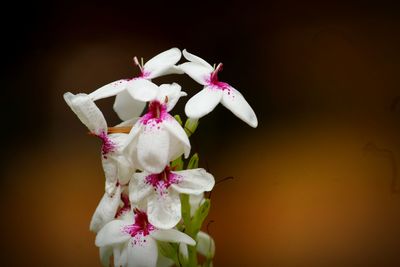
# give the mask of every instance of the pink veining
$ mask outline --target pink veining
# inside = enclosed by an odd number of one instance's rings
[[[107,158],[107,154],[115,151],[116,145],[109,137],[106,132],[102,131],[101,133],[97,135],[102,141],[102,154],[104,158]]]
[[[125,194],[121,194],[121,201],[123,202],[123,206],[119,208],[115,216],[116,219],[125,213],[129,211],[130,211],[131,207],[130,201],[129,200],[129,196]]]
[[[148,221],[148,217],[145,212],[138,209],[135,209],[135,223],[131,225],[124,226],[121,230],[123,232],[130,235],[133,239],[132,241],[134,245],[139,244],[142,242],[146,242],[147,241],[142,239],[142,238],[148,235],[154,230],[157,229]]]
[[[142,124],[146,125],[150,122],[154,123],[155,122],[156,124],[160,123],[169,117],[169,115],[167,111],[167,106],[164,104],[162,104],[158,101],[151,101],[149,105],[147,113],[143,115],[140,121]]]
[[[146,177],[145,180],[146,183],[153,186],[155,190],[161,194],[163,194],[167,188],[168,189],[172,184],[177,184],[182,180],[182,176],[176,174],[172,172],[171,171],[169,166],[167,166],[164,170],[164,171],[158,174],[151,174]]]
[[[209,78],[207,78],[207,83],[210,87],[222,90],[230,90],[230,85],[227,83],[219,81],[218,76],[218,72],[222,71],[223,67],[223,65],[224,64],[220,63],[218,65],[212,73],[211,73]]]

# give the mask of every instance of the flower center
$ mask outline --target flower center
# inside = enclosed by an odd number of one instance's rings
[[[153,101],[149,104],[147,113],[142,117],[141,122],[144,124],[148,124],[148,123],[150,120],[155,122],[158,123],[162,122],[166,117],[168,113],[167,112],[167,108],[165,104],[162,104],[158,101]]]
[[[106,132],[102,131],[99,135],[96,136],[101,139],[103,143],[102,146],[102,154],[104,158],[107,158],[107,154],[115,151],[116,145],[109,137]]]
[[[169,166],[167,166],[164,170],[163,172],[156,174],[151,174],[146,177],[145,180],[146,183],[152,185],[157,192],[158,190],[161,194],[173,184],[176,184],[180,182],[181,178],[182,177],[174,173],[172,173]]]
[[[131,205],[129,200],[129,196],[125,194],[121,194],[121,201],[123,202],[123,206],[119,208],[115,216],[115,218],[117,218],[124,214],[126,212],[130,210],[131,209]]]
[[[145,71],[144,68],[143,58],[141,58],[141,63],[139,63],[139,61],[137,57],[135,56],[133,59],[134,63],[140,70],[140,75],[137,77],[141,78],[145,78],[149,76],[150,74],[150,73]]]
[[[223,90],[229,89],[230,86],[227,83],[219,81],[218,78],[218,74],[223,68],[223,64],[221,63],[219,63],[212,73],[211,73],[209,78],[207,82],[208,82],[208,85],[214,88],[220,89]]]
[[[139,235],[143,237],[149,235],[151,231],[155,230],[156,229],[153,225],[149,223],[147,215],[145,212],[138,209],[135,209],[135,222],[134,224],[123,227],[122,231],[128,234],[132,237],[135,237]]]

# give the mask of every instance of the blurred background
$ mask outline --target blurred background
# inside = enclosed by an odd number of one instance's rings
[[[171,47],[185,48],[212,63],[225,63],[220,79],[228,82],[243,93],[258,115],[259,127],[253,130],[221,106],[212,114],[201,120],[199,129],[192,140],[193,152],[200,152],[201,164],[220,180],[230,176],[235,178],[218,184],[212,194],[212,206],[208,231],[215,239],[217,247],[215,266],[400,266],[400,199],[398,170],[400,146],[400,106],[398,102],[400,79],[400,8],[395,2],[269,1],[262,3],[247,1],[155,2],[131,1],[84,2],[36,1],[26,4],[15,2],[2,11],[2,103],[0,107],[3,119],[0,194],[2,240],[1,249],[3,266],[99,266],[98,251],[94,244],[95,234],[88,232],[89,221],[103,193],[104,179],[100,162],[100,141],[87,135],[86,129],[63,101],[63,92],[90,92],[111,81],[134,76],[138,71],[132,63],[133,56],[148,58]],[[167,76],[156,83],[178,81],[190,97],[201,88],[198,84],[182,76]],[[113,98],[97,102],[111,125],[119,122],[112,110]],[[182,114],[185,100],[181,102],[173,112]]]

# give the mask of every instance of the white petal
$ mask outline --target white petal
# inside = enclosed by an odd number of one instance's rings
[[[129,161],[135,164],[135,168],[139,168],[137,158],[137,143],[139,136],[142,131],[142,124],[138,121],[132,128],[125,141],[122,145],[121,152],[122,154],[126,156]]]
[[[153,187],[147,183],[146,182],[145,178],[150,174],[146,172],[142,172],[140,173],[135,173],[129,184],[129,198],[132,203],[135,204],[139,203],[151,193],[154,191]]]
[[[204,66],[204,67],[208,68],[211,73],[213,71],[213,67],[207,62],[201,58],[195,55],[190,53],[185,49],[182,52],[183,56],[188,60],[194,63],[197,63]]]
[[[161,76],[162,75],[163,76],[173,74],[184,74],[184,73],[178,66],[174,65],[172,66],[161,74],[161,75],[158,76]]]
[[[193,217],[195,213],[200,206],[204,201],[204,193],[200,193],[202,194],[191,194],[189,195],[189,199],[190,207],[191,217]]]
[[[228,89],[224,90],[222,99],[221,103],[234,114],[239,118],[248,124],[252,127],[256,128],[258,124],[258,121],[256,115],[251,107],[239,91],[231,87]]]
[[[114,266],[127,266],[127,257],[128,245],[127,243],[116,247],[115,246],[113,251],[114,257]]]
[[[189,100],[186,104],[185,109],[186,114],[189,118],[198,119],[206,115],[212,111],[220,102],[223,94],[221,90],[217,89],[214,89],[210,87],[206,87],[191,98]]]
[[[134,124],[138,121],[139,117],[135,117],[137,118],[132,118],[124,121],[116,125],[115,127],[133,127]]]
[[[165,166],[168,164],[171,159],[168,158],[170,137],[169,138],[169,133],[160,126],[160,129],[156,128],[159,126],[146,125],[145,128],[138,138],[137,149],[138,162],[143,169],[150,173],[159,173],[164,170]]]
[[[202,85],[206,85],[209,82],[210,76],[213,70],[212,67],[210,71],[210,69],[202,65],[195,63],[190,62],[186,62],[176,66],[179,68],[185,73],[198,83]]]
[[[172,172],[182,177],[180,182],[176,184],[170,185],[173,189],[180,193],[191,194],[200,194],[206,191],[211,191],[215,183],[214,177],[209,173],[205,170],[201,168],[196,169],[186,170],[176,172]]]
[[[100,259],[102,266],[107,267],[111,266],[110,265],[110,258],[113,253],[113,248],[110,246],[106,246],[104,247],[100,247],[99,250]]]
[[[106,191],[109,195],[113,194],[116,188],[116,186],[118,178],[118,167],[114,157],[113,157],[109,155],[106,157],[101,157],[103,170],[105,175],[106,181]]]
[[[191,147],[190,142],[187,135],[181,125],[180,125],[172,116],[163,121],[163,125],[168,132],[180,142],[180,146],[182,151],[181,153],[179,150],[180,154],[184,153],[186,158],[189,156]],[[174,146],[174,149],[178,149],[178,146]],[[173,160],[177,157],[173,157],[169,160]]]
[[[174,261],[169,258],[168,258],[164,256],[163,256],[160,252],[158,256],[157,265],[155,266],[160,267],[170,267],[174,266]]]
[[[146,105],[146,102],[136,100],[136,99],[132,98],[130,94],[125,90],[117,94],[113,107],[114,110],[117,114],[120,119],[124,121],[129,120],[136,117],[139,117],[143,111]]]
[[[100,247],[105,246],[109,246],[122,243],[127,241],[132,237],[128,234],[122,231],[122,228],[126,226],[127,222],[120,220],[116,219],[106,224],[97,234],[95,242],[96,246]]]
[[[184,243],[193,246],[197,243],[191,238],[191,237],[186,234],[175,229],[166,229],[164,230],[160,229],[154,231],[150,233],[151,236],[160,241],[170,242],[179,243]]]
[[[90,230],[94,232],[98,232],[105,224],[113,220],[119,207],[121,191],[121,187],[119,186],[118,186],[114,195],[110,196],[106,193],[104,194],[93,215],[90,224]]]
[[[90,94],[89,95],[90,98],[94,101],[105,98],[109,97],[114,96],[126,89],[126,84],[127,86],[128,80],[126,79],[122,79],[110,83],[101,87]]]
[[[179,252],[181,256],[182,257],[187,260],[189,256],[189,254],[187,244],[183,243],[179,243]]]
[[[168,113],[175,106],[178,101],[180,97],[188,95],[184,92],[181,92],[181,87],[180,85],[176,83],[171,83],[173,84],[164,84],[160,85],[159,90],[159,92],[157,98],[161,103],[165,103],[166,102]]]
[[[152,79],[158,77],[167,73],[171,71],[172,66],[174,65],[180,60],[181,56],[181,51],[177,48],[172,48],[159,54],[154,57],[148,61],[144,64],[144,71],[149,73],[148,79]]]
[[[155,99],[158,93],[158,86],[146,79],[142,78],[137,78],[130,80],[128,84],[127,85],[127,90],[133,99],[137,100],[138,101],[147,102]]]
[[[158,256],[158,249],[157,244],[155,240],[149,236],[147,236],[142,239],[136,244],[130,242],[128,245],[127,256],[128,254],[128,265],[126,266],[133,267],[156,267],[157,260]]]
[[[215,243],[212,237],[207,234],[207,233],[200,231],[197,236],[197,243],[196,247],[198,252],[204,256],[205,256],[208,258],[213,258],[215,254]]]
[[[87,94],[80,94],[74,95],[70,92],[64,93],[64,98],[67,103],[73,111],[78,117],[85,126],[92,132],[96,134],[100,134],[102,132],[107,132],[107,124],[105,118],[100,110],[90,98]]]
[[[147,210],[149,222],[158,228],[163,229],[168,229],[174,227],[178,223],[181,218],[181,204],[179,194],[172,191],[168,192],[164,192],[162,195],[158,193],[151,196],[148,200],[148,208]]]

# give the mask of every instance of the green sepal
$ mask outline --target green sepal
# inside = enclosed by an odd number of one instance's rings
[[[181,115],[174,115],[174,117],[178,123],[182,126],[183,124],[182,120],[180,116]]]
[[[188,118],[185,123],[184,129],[188,137],[190,137],[196,130],[198,126],[199,122],[197,119],[194,119]]]
[[[197,236],[197,234],[200,230],[203,223],[209,212],[211,204],[210,199],[205,199],[204,203],[198,208],[193,217],[191,227],[192,234],[195,236]]]
[[[181,156],[179,157],[170,163],[170,165],[171,169],[175,171],[179,171],[183,169],[184,163],[184,161],[183,161]]]
[[[193,154],[189,161],[188,166],[187,164],[187,169],[193,169],[198,168],[199,161],[199,157],[197,153],[196,153],[194,154]]]
[[[176,265],[176,266],[180,266],[180,262],[178,256],[178,250],[176,245],[175,244],[173,245],[167,242],[159,241],[157,241],[158,247],[159,252],[164,256],[172,260],[173,260]]]

